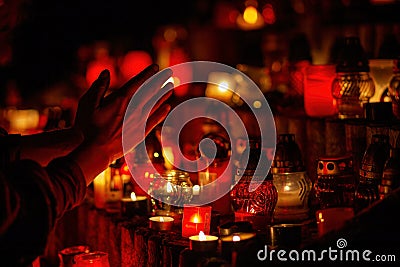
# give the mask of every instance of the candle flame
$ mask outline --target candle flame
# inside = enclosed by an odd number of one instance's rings
[[[229,90],[228,87],[229,85],[227,81],[223,81],[219,83],[218,87],[219,91],[223,93]]]
[[[253,6],[247,6],[243,14],[244,21],[250,24],[255,24],[257,21],[258,17],[258,13],[257,9]]]
[[[284,191],[290,191],[290,186],[286,185],[284,187]]]
[[[130,196],[132,200],[132,201],[136,201],[137,199],[136,194],[133,192],[132,191]]]
[[[193,221],[193,223],[199,223],[199,218],[196,214],[196,216],[194,216]]]
[[[173,192],[173,188],[171,183],[169,182],[167,182],[167,187],[166,185],[167,189],[166,187],[167,191],[167,193],[172,193]]]
[[[160,217],[160,222],[164,222],[164,218],[162,217]]]
[[[237,242],[241,240],[240,237],[241,236],[235,235],[234,235],[232,239],[234,242]]]
[[[199,240],[202,241],[206,241],[206,236],[203,231],[200,231],[199,234]]]

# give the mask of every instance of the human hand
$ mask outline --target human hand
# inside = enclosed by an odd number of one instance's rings
[[[123,156],[122,143],[122,125],[126,109],[132,96],[144,82],[158,71],[158,65],[151,65],[130,80],[119,89],[112,92],[105,97],[109,87],[110,75],[108,70],[104,70],[86,93],[82,97],[79,102],[74,127],[82,132],[84,136],[84,143],[99,147],[100,151],[108,154],[111,162],[114,160]],[[160,90],[162,86],[172,73],[170,70],[165,70],[161,74],[150,90],[145,91],[140,96],[142,100],[134,109],[130,118],[129,122],[139,127],[146,124],[146,135],[159,123],[164,119],[169,111],[169,106],[164,104],[165,100],[171,95],[172,83],[166,85]],[[148,108],[146,104],[148,100],[166,91],[170,91],[163,95],[152,110],[149,117],[142,116]],[[129,137],[137,144],[143,140],[139,133]]]

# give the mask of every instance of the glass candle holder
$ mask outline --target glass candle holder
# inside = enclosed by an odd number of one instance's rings
[[[303,221],[309,217],[309,213],[308,200],[312,185],[311,181],[308,176],[305,170],[300,149],[295,141],[295,134],[279,134],[275,155],[272,165],[271,170],[273,174],[273,181],[278,194],[278,198],[274,213],[274,221],[290,223]]]
[[[186,204],[190,204],[193,197],[193,185],[187,172],[176,170],[168,170],[160,174],[154,174],[154,177],[151,182],[149,188],[148,193],[151,197],[153,212],[157,215],[165,215],[176,216],[181,217],[183,213],[183,206]]]
[[[356,36],[344,37],[342,46],[339,52],[338,63],[336,66],[336,76],[332,83],[332,95],[336,101],[338,119],[363,118],[364,116],[364,105],[369,102],[370,98],[374,96],[375,92],[375,84],[369,73],[370,73],[370,69],[367,55],[361,45],[360,38]]]
[[[393,72],[393,59],[373,58],[375,59],[369,59],[370,73],[374,81],[375,85],[375,94],[371,97],[370,102],[380,102],[381,100],[386,101],[384,94],[388,88],[389,82],[392,76]]]
[[[174,219],[172,217],[164,216],[155,216],[149,218],[149,228],[159,231],[170,231],[172,228],[174,223]]]
[[[398,119],[400,119],[400,57],[393,61],[393,70],[392,75],[389,82],[388,88],[389,94],[391,98],[393,111],[394,116]]]
[[[304,105],[305,111],[308,116],[315,117],[324,117],[331,116],[335,115],[336,111],[336,107],[334,105],[334,100],[331,91],[331,86],[336,74],[335,71],[335,64],[327,64],[325,65],[309,65],[306,70],[306,73],[304,83]]]
[[[339,119],[362,118],[364,117],[365,104],[368,103],[370,98],[374,95],[375,91],[375,87],[373,79],[370,76],[368,72],[338,72],[332,84],[332,94],[336,101],[337,110]]]
[[[75,263],[74,267],[110,267],[108,256],[108,253],[103,252],[99,251],[95,251],[89,253],[76,255],[74,258]]]
[[[277,190],[278,194],[278,199],[274,215],[274,221],[279,222],[299,222],[304,220],[309,217],[308,197],[311,190],[312,184],[306,173],[307,172],[295,172],[291,173],[280,173],[274,174],[274,184]]]
[[[80,254],[89,253],[89,246],[83,245],[77,245],[79,246],[74,246],[65,248],[61,250],[58,254],[58,257],[60,262],[59,267],[73,267],[75,263],[74,258],[75,256]]]

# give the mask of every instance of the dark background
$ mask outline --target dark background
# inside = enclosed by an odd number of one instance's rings
[[[163,25],[176,24],[187,26],[190,30],[190,25],[213,25],[214,5],[219,1],[205,0],[179,1],[175,0],[165,1],[144,0],[139,1],[107,0],[88,0],[84,1],[74,0],[61,0],[57,1],[45,0],[31,0],[23,5],[24,20],[15,30],[13,42],[13,60],[9,66],[2,67],[0,79],[15,79],[24,98],[30,97],[60,80],[67,79],[72,71],[76,68],[76,54],[79,47],[97,40],[108,40],[115,46],[132,49],[142,49],[154,54],[152,38],[159,27]],[[308,17],[318,17],[322,26],[330,27],[334,26],[370,24],[399,24],[400,18],[400,1],[394,1],[384,5],[373,5],[367,0],[336,0],[328,1],[302,0],[306,5],[310,7],[305,15],[301,16],[292,10],[294,1],[284,0],[259,0],[259,6],[269,3],[274,5],[278,19],[275,24],[251,33],[245,33],[236,29],[226,30],[239,41],[233,45],[237,46],[236,57],[230,61],[243,63],[246,59],[251,64],[259,64],[251,59],[260,57],[257,50],[262,38],[262,34],[269,31],[284,33],[293,31],[302,19]],[[232,1],[239,9],[244,7],[244,1],[234,0]],[[205,44],[211,40],[204,40]],[[189,30],[189,36],[193,33]]]

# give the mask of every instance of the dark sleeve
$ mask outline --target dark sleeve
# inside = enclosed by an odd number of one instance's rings
[[[0,203],[1,211],[0,224],[0,248],[1,258],[9,260],[11,266],[17,263],[16,266],[22,266],[33,261],[38,256],[44,253],[48,236],[55,224],[56,220],[62,216],[66,211],[71,209],[80,204],[85,197],[86,189],[86,181],[80,168],[77,164],[67,157],[62,157],[52,161],[44,168],[34,161],[28,160],[23,160],[12,163],[3,173],[0,173]]]

